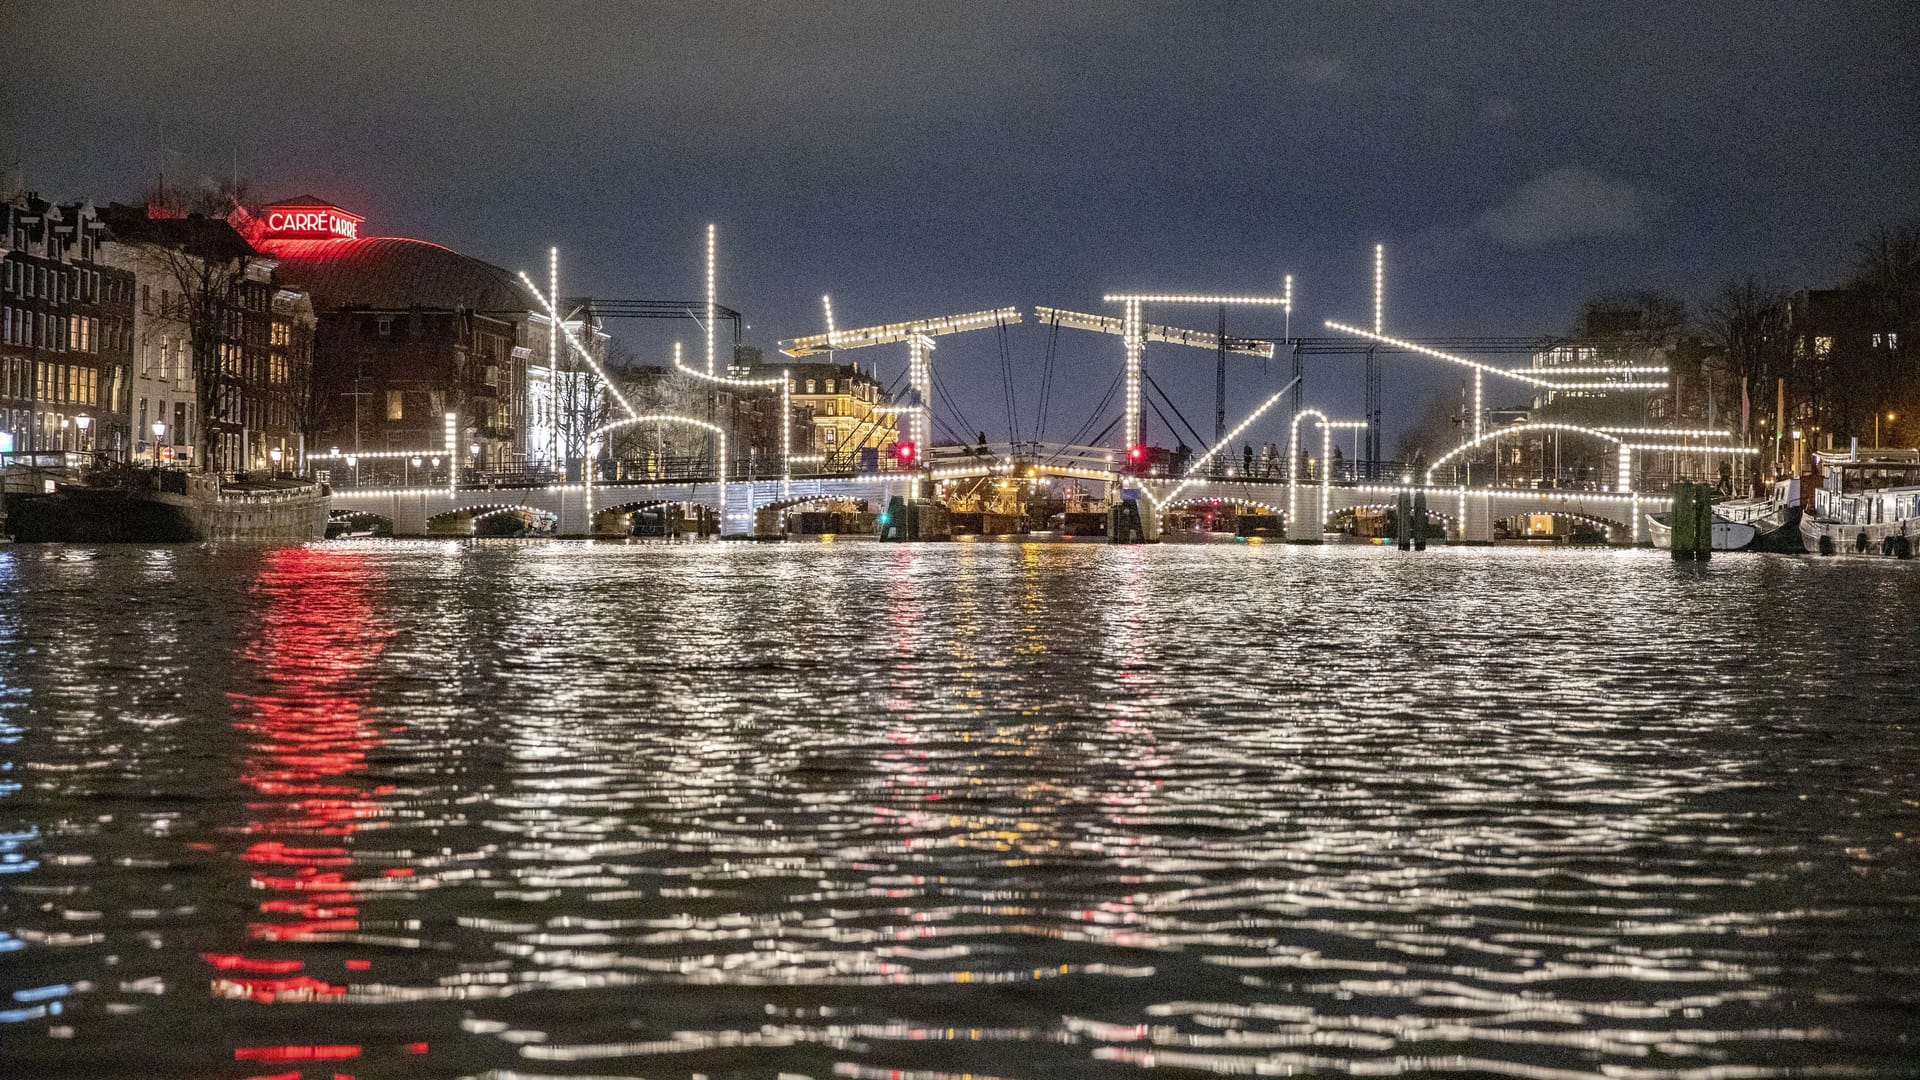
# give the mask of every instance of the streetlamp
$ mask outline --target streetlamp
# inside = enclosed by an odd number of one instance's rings
[[[76,440],[78,449],[85,450],[92,419],[89,414],[81,414],[76,417],[75,422],[78,429],[78,434]]]
[[[358,488],[357,462],[358,460],[356,455],[349,455],[344,459],[352,472],[353,487]]]
[[[160,455],[161,443],[167,427],[163,421],[155,421],[151,426],[151,430],[154,437],[153,450],[154,468],[159,468],[161,459]]]
[[[268,455],[273,465],[273,471],[278,475],[283,458],[283,452],[280,447],[276,446],[269,449]]]
[[[1875,423],[1875,448],[1879,449],[1882,445],[1881,436],[1881,416],[1876,412]],[[1897,420],[1897,413],[1889,411],[1884,415],[1888,425],[1888,433],[1892,435],[1892,423]]]
[[[410,486],[410,472],[405,464],[403,464],[403,487]],[[409,459],[411,467],[416,468],[422,466],[422,459],[418,456],[414,456]]]

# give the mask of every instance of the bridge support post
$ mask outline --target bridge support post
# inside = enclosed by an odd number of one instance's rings
[[[392,523],[395,536],[425,536],[428,531],[427,524],[429,516],[425,504],[425,497],[417,495],[394,495],[392,499],[388,515]]]
[[[1485,493],[1466,493],[1461,500],[1461,542],[1472,544],[1489,544],[1494,540],[1493,513],[1490,496]]]
[[[1147,542],[1145,517],[1151,517],[1151,511],[1143,517],[1138,499],[1124,499],[1108,507],[1108,539],[1110,544],[1134,544]]]

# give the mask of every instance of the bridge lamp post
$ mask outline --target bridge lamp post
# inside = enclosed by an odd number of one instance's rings
[[[161,421],[155,421],[151,428],[154,438],[153,451],[154,463],[156,470],[160,464],[160,447],[166,431],[166,424]]]

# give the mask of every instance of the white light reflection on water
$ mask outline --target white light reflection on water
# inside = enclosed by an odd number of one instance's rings
[[[1895,562],[1736,557],[1681,567],[1654,553],[1245,547],[503,544],[340,544],[288,549],[9,549],[0,561],[0,1054],[11,1075],[801,1075],[1026,1078],[1180,1070],[1645,1078],[1903,1075],[1911,1068],[1920,952],[1914,627],[1920,578]]]

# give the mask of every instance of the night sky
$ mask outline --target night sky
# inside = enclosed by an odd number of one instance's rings
[[[1115,289],[1278,291],[1283,273],[1297,274],[1296,333],[1331,317],[1366,323],[1371,244],[1388,245],[1387,328],[1408,335],[1559,333],[1593,289],[1651,286],[1703,301],[1727,278],[1752,274],[1790,289],[1835,282],[1863,233],[1920,211],[1920,4],[1894,3],[1083,4],[537,5],[0,5],[0,161],[46,195],[129,201],[162,167],[182,182],[239,169],[258,196],[319,194],[367,216],[363,232],[428,238],[512,269],[541,267],[548,244],[562,247],[565,292],[627,298],[697,297],[704,223],[721,227],[721,300],[747,313],[754,344],[821,330],[819,295],[831,292],[841,327],[1008,304],[1102,311],[1101,293]],[[974,425],[1005,438],[997,337],[983,333],[946,339],[935,359]],[[1050,437],[1069,435],[1120,366],[1119,339],[1063,333]],[[1149,351],[1152,370],[1203,434],[1211,434],[1211,356],[1164,346]],[[1458,385],[1455,375],[1406,359],[1388,376],[1388,447],[1411,411]],[[1309,399],[1343,415],[1360,409],[1358,363],[1328,359],[1309,368]],[[1046,336],[1032,329],[1010,335],[1024,434],[1031,430]],[[1281,376],[1254,361],[1235,370],[1239,410]],[[1280,334],[1277,314],[1245,311],[1229,324],[1239,333]],[[1160,308],[1150,318],[1210,328],[1212,310]],[[889,375],[905,365],[897,348],[870,351]],[[661,348],[659,327],[631,339],[643,353]]]

